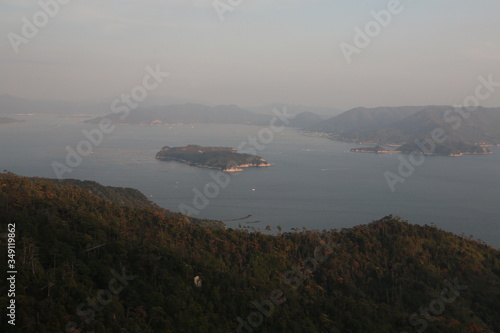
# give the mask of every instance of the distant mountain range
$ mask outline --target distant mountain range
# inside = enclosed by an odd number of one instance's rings
[[[315,113],[307,111],[295,115],[291,120],[290,118],[290,122],[289,126],[294,127],[303,128],[307,128],[315,125],[322,122],[324,119],[319,115]]]
[[[75,102],[52,100],[34,100],[15,97],[7,94],[0,95],[0,115],[37,114],[73,115],[76,114],[101,114],[109,112],[109,103],[95,101],[81,102],[83,101]]]
[[[334,139],[351,142],[371,142],[381,144],[401,144],[411,142],[415,140],[429,138],[436,128],[440,128],[446,135],[448,141],[473,144],[496,145],[500,144],[500,108],[487,108],[479,107],[475,112],[469,112],[464,108],[456,108],[449,106],[406,106],[402,107],[358,108],[353,109],[309,127],[305,129],[312,131],[327,133]]]
[[[18,120],[13,118],[7,117],[1,117],[0,115],[0,124],[14,123],[18,122],[22,122],[22,120]]]
[[[271,104],[254,107],[243,107],[246,109],[255,113],[272,114],[273,109],[277,109],[281,110],[286,106],[288,114],[297,115],[303,113],[313,113],[317,115],[321,116],[321,118],[329,118],[340,114],[345,111],[336,108],[326,107],[311,106],[305,105],[298,105],[282,103],[273,103]]]
[[[114,123],[123,124],[140,124],[144,125],[161,124],[217,123],[222,124],[244,124],[251,125],[268,126],[274,116],[271,111],[278,110],[281,112],[286,108],[286,113],[292,116],[289,120],[289,127],[308,128],[324,120],[323,117],[315,113],[308,111],[301,112],[295,115],[291,114],[286,106],[269,107],[269,113],[259,113],[247,110],[235,105],[222,105],[213,107],[200,104],[187,103],[175,105],[148,107],[150,108],[140,108],[132,111],[125,117],[120,113],[113,113],[100,117],[87,120],[88,123],[97,123],[106,117]]]
[[[106,115],[90,119],[87,123],[97,123],[105,117],[116,123],[129,124],[163,124],[196,123],[247,124],[251,125],[268,126],[273,116],[273,109],[282,111],[285,106],[288,114],[295,116],[290,122],[289,126],[303,128],[309,127],[323,120],[325,116],[331,116],[339,113],[339,109],[298,105],[272,104],[258,107],[244,108],[234,105],[209,106],[197,103],[185,103],[180,100],[152,96],[140,104],[139,108],[131,111],[124,120],[119,118],[120,114],[111,113],[111,103],[99,101],[90,102],[76,102],[45,100],[33,100],[15,97],[5,94],[0,96],[0,115],[23,115],[30,114],[39,115],[43,114],[62,115]],[[172,103],[177,101],[177,105]]]
[[[162,106],[150,106],[146,104],[130,112],[126,117],[120,117],[122,113],[110,113],[110,104],[98,102],[68,102],[41,100],[37,101],[13,97],[9,95],[0,95],[0,115],[29,114],[57,114],[64,115],[87,114],[108,114],[87,120],[88,123],[97,123],[104,118],[110,119],[113,123],[149,125],[154,124],[206,123],[240,124],[268,126],[273,116],[273,109],[283,110],[286,106],[287,113],[291,115],[289,126],[312,132],[323,133],[333,139],[348,142],[371,142],[379,144],[395,144],[400,145],[429,137],[436,128],[442,129],[450,142],[473,144],[500,145],[500,108],[487,108],[481,107],[469,114],[467,110],[448,106],[410,106],[365,108],[361,107],[352,109],[328,118],[327,116],[341,112],[333,108],[275,104],[244,109],[236,105],[225,105],[213,106],[191,103]]]
[[[439,130],[446,142],[436,142],[435,151],[425,154],[432,154],[452,156],[460,156],[464,154],[490,154],[489,150],[481,146],[500,145],[500,108],[479,108],[472,113],[463,108],[456,108],[449,106],[404,106],[399,107],[355,108],[333,117],[326,119],[319,115],[310,111],[301,112],[290,118],[288,126],[299,128],[306,131],[323,133],[332,139],[349,142],[362,142],[383,145],[396,145],[401,147],[398,151],[407,152],[418,146],[414,141],[431,139],[433,131]],[[149,125],[158,124],[203,123],[242,124],[268,126],[273,116],[269,114],[252,112],[234,105],[217,106],[213,107],[199,104],[182,104],[178,105],[160,106],[133,110],[124,118],[121,113],[113,113],[87,120],[88,123],[97,123],[106,117],[114,123],[141,124]],[[273,105],[265,109],[283,110],[284,106]]]
[[[349,110],[341,114],[327,119],[321,122],[314,124],[307,129],[314,131],[329,133],[336,135],[340,135],[350,137],[352,136],[357,137],[359,134],[375,130],[381,127],[387,126],[399,120],[401,120],[421,110],[427,108],[422,106],[405,106],[401,107],[386,107],[368,108],[360,107]]]
[[[224,105],[212,107],[200,104],[184,104],[164,106],[158,106],[146,108],[141,108],[131,111],[125,118],[122,113],[111,113],[102,117],[98,117],[85,121],[89,123],[97,123],[104,118],[110,119],[113,123],[134,124],[169,124],[192,123],[209,123],[232,124],[268,125],[272,117],[271,115],[259,114],[245,110],[235,105]]]

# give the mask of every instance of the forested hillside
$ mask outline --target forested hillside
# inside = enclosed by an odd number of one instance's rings
[[[9,317],[1,315],[1,332],[189,332],[193,333],[250,332],[429,332],[500,332],[500,251],[467,237],[457,236],[430,226],[412,225],[396,217],[388,216],[365,225],[343,230],[282,232],[276,230],[274,236],[257,232],[198,226],[182,215],[166,211],[154,205],[136,204],[143,201],[135,191],[115,188],[96,194],[98,185],[75,181],[62,182],[38,178],[26,178],[5,172],[0,175],[0,204],[2,271],[6,272],[7,254],[6,234],[9,226],[15,224],[16,254],[16,328],[8,324]],[[8,286],[4,278],[0,288],[0,307],[6,310]]]

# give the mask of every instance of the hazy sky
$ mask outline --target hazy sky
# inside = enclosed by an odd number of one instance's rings
[[[355,25],[363,29],[373,18],[370,13],[388,8],[389,1],[364,0],[245,0],[224,14],[224,21],[220,20],[211,0],[69,0],[27,44],[20,44],[18,55],[14,51],[8,37],[9,32],[22,36],[23,16],[30,20],[41,10],[36,0],[0,0],[0,92],[26,98],[76,100],[113,100],[141,82],[147,66],[159,66],[172,74],[152,94],[169,96],[212,104],[234,104],[250,106],[276,102],[336,107],[345,109],[358,106],[444,104],[461,103],[467,96],[473,94],[480,75],[487,76],[491,73],[500,83],[500,0],[401,0],[402,11],[392,16],[391,22],[372,38],[371,43],[352,56],[352,62],[348,64],[339,46],[342,41],[354,45]],[[500,106],[500,87],[498,92],[482,104],[486,106]],[[221,0],[220,3],[238,2],[238,0]]]

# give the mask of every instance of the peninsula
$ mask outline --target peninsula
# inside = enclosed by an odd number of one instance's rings
[[[492,154],[491,150],[484,146],[478,144],[474,144],[458,141],[452,141],[439,144],[435,144],[435,147],[431,153],[422,150],[416,143],[408,143],[399,147],[398,149],[403,153],[410,154],[414,152],[418,152],[427,155],[448,156],[457,157],[465,155],[481,155]]]
[[[351,152],[371,153],[375,153],[379,154],[386,153],[398,153],[402,152],[398,150],[393,150],[387,149],[379,145],[377,145],[373,147],[363,147],[353,148],[352,147]]]
[[[261,157],[254,155],[242,153],[238,153],[235,148],[227,147],[210,147],[195,145],[190,145],[182,147],[173,147],[165,146],[156,155],[156,159],[164,161],[175,161],[185,163],[193,166],[217,169],[227,172],[239,172],[248,167],[263,167],[272,166],[268,162]]]
[[[419,154],[441,156],[454,156],[454,157],[466,155],[478,155],[493,154],[485,145],[473,144],[457,141],[434,144],[432,151],[425,151],[414,142],[401,145],[397,148],[395,150],[387,149],[380,145],[377,145],[373,147],[362,147],[352,148],[350,152],[373,153],[381,154],[384,153],[395,153],[412,154],[416,153]]]

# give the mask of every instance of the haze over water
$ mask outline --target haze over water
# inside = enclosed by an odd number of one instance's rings
[[[242,173],[230,174],[230,183],[195,217],[223,220],[237,219],[252,213],[252,218],[237,222],[227,222],[228,227],[250,226],[264,230],[266,224],[275,227],[279,225],[286,231],[292,228],[325,229],[349,227],[359,224],[365,224],[389,214],[399,215],[413,223],[424,224],[435,224],[442,229],[458,234],[472,235],[496,247],[500,247],[500,227],[498,201],[500,194],[500,148],[492,147],[494,154],[482,156],[444,157],[429,157],[404,184],[396,184],[396,192],[391,192],[383,176],[384,171],[397,172],[399,161],[396,155],[363,154],[347,152],[355,145],[331,141],[323,138],[305,136],[293,129],[287,129],[283,135],[279,135],[258,154],[274,165],[268,168],[251,168]],[[260,128],[240,125],[210,125],[142,126],[118,126],[114,132],[105,136],[104,142],[71,173],[70,178],[94,180],[106,185],[137,188],[160,206],[177,212],[181,203],[193,206],[194,188],[203,191],[205,185],[213,181],[209,169],[190,167],[184,164],[156,161],[153,156],[165,145],[178,146],[193,144],[236,147],[250,135],[256,135]],[[56,178],[51,166],[52,161],[64,162],[67,145],[74,147],[83,138],[82,129],[93,129],[93,125],[82,124],[78,118],[42,117],[25,117],[27,122],[1,126],[0,141],[6,143],[0,146],[0,154],[4,168],[20,175]],[[261,221],[247,225],[245,221]]]

